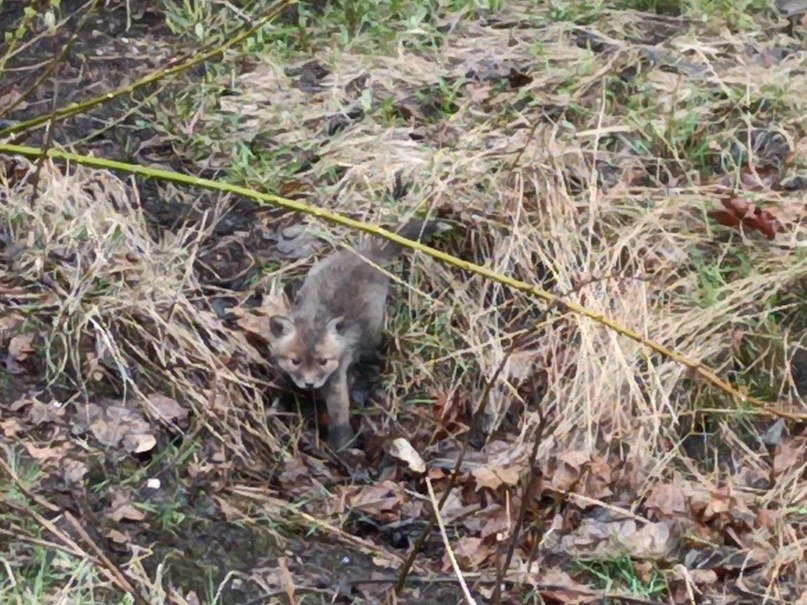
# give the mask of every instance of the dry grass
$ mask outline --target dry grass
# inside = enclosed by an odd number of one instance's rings
[[[710,367],[756,396],[800,411],[790,358],[804,343],[807,320],[804,191],[769,187],[752,185],[745,159],[787,178],[804,170],[805,52],[795,43],[762,29],[773,27],[768,14],[755,15],[760,28],[746,32],[627,10],[602,10],[585,26],[550,17],[548,9],[510,2],[492,19],[446,16],[451,28],[434,47],[423,42],[443,22],[395,33],[385,42],[374,29],[347,45],[326,26],[306,56],[264,49],[253,68],[236,75],[215,110],[198,96],[191,135],[170,125],[188,123],[177,108],[164,103],[155,112],[168,141],[192,140],[174,149],[229,178],[259,188],[299,185],[310,203],[374,223],[390,223],[417,211],[450,215],[461,227],[439,246],[518,280],[532,281]],[[361,412],[369,433],[407,436],[430,465],[451,458],[465,438],[472,407],[518,337],[520,341],[488,395],[484,420],[485,445],[473,463],[527,472],[539,408],[553,423],[536,456],[550,492],[583,496],[580,515],[606,510],[598,522],[611,522],[626,511],[653,522],[666,515],[641,507],[671,484],[698,513],[681,514],[682,532],[668,542],[683,552],[695,552],[688,541],[715,541],[764,553],[758,588],[786,602],[803,580],[804,458],[765,450],[762,434],[773,421],[694,381],[689,371],[592,321],[544,304],[476,276],[461,275],[430,259],[414,257],[390,307],[390,346],[377,405]],[[253,496],[252,522],[263,514],[278,523],[300,499],[335,525],[346,522],[353,492],[330,486],[327,472],[300,453],[300,430],[264,412],[262,358],[236,326],[217,315],[197,268],[200,255],[219,243],[213,229],[225,219],[229,199],[209,206],[205,219],[174,230],[156,230],[142,210],[133,184],[111,174],[74,167],[65,174],[46,162],[37,183],[39,202],[31,206],[33,166],[22,165],[29,178],[0,182],[4,250],[0,285],[27,293],[6,299],[25,320],[24,329],[38,334],[45,381],[55,398],[80,404],[103,392],[145,403],[157,391],[191,407],[216,447],[205,446],[194,465],[219,448],[254,469],[272,467],[271,500]],[[744,200],[770,208],[786,228],[770,242],[758,233],[729,231],[708,216],[734,188]],[[580,527],[549,530],[537,514],[533,531],[545,551],[586,560],[587,547],[566,539]],[[727,538],[715,507],[718,500],[757,519],[740,539]],[[255,284],[275,288],[303,276],[310,258],[258,276]],[[309,90],[292,71],[313,60],[330,71]],[[513,564],[531,584],[542,582],[522,545]],[[319,158],[301,172],[286,168],[310,150]],[[413,186],[404,196],[387,196],[399,178]],[[348,85],[364,74],[370,75],[363,93]],[[228,292],[240,306],[253,292]],[[383,541],[367,549],[386,557]],[[511,69],[530,77],[516,84]],[[329,134],[336,116],[342,128]]]
[[[34,166],[18,160],[29,178],[14,183],[2,182],[2,214],[8,266],[3,280],[11,289],[31,292],[33,301],[17,307],[25,315],[24,331],[36,333],[44,367],[45,389],[63,403],[86,403],[89,394],[110,391],[122,400],[147,400],[152,393],[164,393],[191,407],[215,437],[240,456],[252,457],[247,450],[280,449],[267,425],[258,380],[249,373],[248,362],[263,361],[258,352],[224,324],[204,295],[194,265],[198,260],[200,243],[210,239],[213,228],[223,215],[222,203],[209,209],[199,223],[156,235],[139,204],[137,189],[113,174],[74,167],[66,174],[47,161],[36,182]],[[244,446],[249,438],[258,438],[259,449]],[[244,425],[256,426],[251,435],[241,434]]]

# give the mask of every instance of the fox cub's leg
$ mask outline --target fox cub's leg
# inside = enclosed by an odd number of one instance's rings
[[[347,364],[342,363],[338,369],[333,373],[323,388],[323,393],[330,421],[328,428],[328,441],[330,446],[337,451],[341,450],[349,443],[353,436],[353,432],[349,422],[350,416],[350,396],[348,383]]]

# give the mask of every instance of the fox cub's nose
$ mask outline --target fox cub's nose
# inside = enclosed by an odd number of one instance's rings
[[[313,388],[314,384],[315,386],[315,381],[306,379],[305,382],[306,387],[309,388]]]

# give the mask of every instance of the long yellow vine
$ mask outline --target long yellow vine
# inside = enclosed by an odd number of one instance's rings
[[[567,301],[534,285],[499,274],[484,267],[458,258],[415,241],[407,239],[384,229],[297,201],[259,192],[243,187],[143,166],[50,149],[44,154],[53,159],[62,160],[96,168],[118,171],[150,178],[239,195],[261,202],[317,217],[332,223],[381,237],[425,254],[446,264],[468,272],[480,275],[490,280],[527,294],[588,318],[685,366],[714,386],[733,397],[736,401],[753,405],[773,415],[799,421],[807,420],[807,414],[792,414],[775,408],[760,399],[742,393],[718,377],[705,366],[617,324],[612,320],[572,302]],[[0,153],[36,158],[41,157],[43,152],[39,148],[0,143]]]

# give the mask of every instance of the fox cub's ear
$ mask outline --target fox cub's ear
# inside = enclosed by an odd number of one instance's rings
[[[269,319],[270,328],[272,335],[277,338],[287,335],[293,331],[294,327],[293,323],[287,316],[281,315],[274,315]]]
[[[344,317],[340,316],[330,320],[327,325],[327,329],[330,334],[335,335],[341,335],[343,331],[345,326]]]

